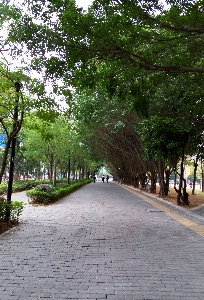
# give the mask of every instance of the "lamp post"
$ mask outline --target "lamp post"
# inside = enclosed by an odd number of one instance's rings
[[[7,198],[7,203],[10,204],[11,202],[12,188],[13,182],[14,164],[15,152],[16,140],[16,136],[15,134],[11,142],[11,149],[10,158],[9,177],[8,183]],[[19,94],[18,94],[20,91],[21,85],[19,82],[15,82],[16,101],[15,108],[14,107],[13,125],[13,131],[14,133],[17,127],[18,113]],[[10,208],[7,208],[6,213],[6,221],[9,221],[10,219]]]

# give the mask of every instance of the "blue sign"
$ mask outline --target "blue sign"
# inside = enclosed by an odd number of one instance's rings
[[[5,147],[6,145],[6,138],[7,138],[6,134],[0,134],[0,147]]]

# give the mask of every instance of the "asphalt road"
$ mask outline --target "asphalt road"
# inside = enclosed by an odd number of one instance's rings
[[[168,300],[204,300],[204,217],[194,212],[186,210],[145,194],[111,182],[107,183],[98,181],[82,188],[55,204],[47,207],[26,205],[22,217],[22,222],[20,226],[0,236],[0,300],[70,299],[85,300],[107,299],[112,300],[159,300],[163,299]],[[14,194],[11,199],[27,201],[24,194]]]

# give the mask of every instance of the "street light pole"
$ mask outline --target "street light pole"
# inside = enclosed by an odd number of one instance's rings
[[[10,204],[11,202],[12,188],[13,182],[14,164],[15,153],[16,141],[16,135],[12,138],[11,145],[10,161],[9,174],[8,186],[7,195],[7,203]],[[16,101],[16,104],[14,109],[13,126],[13,132],[15,132],[17,125],[18,116],[18,112],[19,94],[18,94],[20,91],[21,85],[19,82],[15,82]],[[6,220],[9,221],[10,219],[10,209],[9,207],[6,211]]]

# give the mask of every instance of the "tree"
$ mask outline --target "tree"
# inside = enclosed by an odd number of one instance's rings
[[[85,169],[90,172],[90,165],[94,162],[90,158],[89,152],[80,141],[73,125],[72,120],[68,119],[66,115],[58,114],[54,112],[55,116],[52,120],[42,118],[38,116],[38,112],[33,112],[30,116],[26,118],[23,130],[24,157],[27,162],[34,160],[40,163],[42,169],[47,169],[50,179],[56,182],[57,173],[66,178],[71,169],[76,179],[84,177]],[[68,168],[69,158],[71,162],[69,170]]]
[[[7,163],[7,159],[11,143],[16,140],[16,138],[21,129],[24,119],[25,115],[27,115],[33,110],[39,109],[39,114],[43,114],[43,111],[47,108],[57,107],[52,99],[47,98],[44,93],[44,87],[40,85],[37,79],[32,80],[26,75],[21,72],[12,72],[7,69],[5,65],[1,64],[0,67],[0,79],[1,83],[0,90],[0,116],[1,132],[6,135],[5,143],[4,152],[0,173],[0,182],[2,181],[2,177],[5,171],[5,168]],[[27,95],[28,91],[32,93],[32,97]],[[15,143],[12,147],[13,151],[15,148]],[[51,114],[48,115],[51,117]]]
[[[154,101],[151,109],[153,116],[149,118],[142,123],[142,133],[145,150],[148,158],[162,159],[167,160],[169,165],[174,169],[179,159],[181,158],[180,184],[178,194],[178,203],[180,206],[181,189],[184,176],[183,175],[183,166],[185,155],[192,155],[197,152],[197,148],[200,143],[200,138],[204,129],[203,122],[203,89],[199,87],[198,83],[201,78],[196,76],[185,76],[176,76],[173,83],[168,79],[166,83],[169,83],[168,88],[166,84],[162,87],[160,85],[159,93],[161,100]]]
[[[54,180],[57,179],[53,175],[56,171],[57,166],[59,166],[61,158],[68,156],[67,152],[68,145],[67,137],[69,134],[69,129],[70,125],[67,123],[66,127],[65,119],[58,114],[60,113],[53,112],[52,116],[52,120],[45,118],[45,114],[43,114],[44,118],[43,119],[41,113],[39,118],[38,112],[33,112],[30,116],[26,121],[24,132],[24,146],[25,148],[24,155],[27,160],[37,159],[41,164],[41,168],[45,168],[49,170],[50,177]]]
[[[21,128],[24,116],[25,104],[22,92],[21,91],[21,83],[18,77],[23,78],[21,74],[10,73],[6,70],[4,65],[0,65],[0,79],[1,83],[0,92],[0,118],[1,130],[6,136],[5,143],[4,152],[0,174],[0,183],[1,183],[3,175],[4,174],[8,155],[11,142],[16,140],[16,137]],[[14,142],[12,150],[15,151],[15,144]],[[13,156],[16,155],[14,151]]]
[[[204,72],[202,56],[203,46],[201,41],[204,33],[202,25],[203,21],[202,0],[194,2],[190,1],[181,2],[175,1],[164,1],[160,4],[156,1],[106,1],[102,0],[94,2],[87,13],[76,7],[74,1],[54,1],[47,3],[42,0],[41,3],[33,1],[32,5],[28,7],[30,14],[20,15],[20,9],[15,16],[15,22],[10,24],[10,40],[25,43],[30,51],[37,59],[37,63],[40,69],[42,64],[47,67],[48,72],[64,78],[73,74],[74,79],[82,80],[87,85],[93,84],[98,79],[108,74],[104,64],[109,63],[109,70],[116,75],[122,73],[134,70],[134,74],[148,74],[156,71],[167,72],[193,72],[200,73]],[[41,20],[40,24],[35,21],[36,17]],[[44,5],[44,10],[39,9],[39,5]],[[56,19],[52,21],[54,14]]]
[[[184,160],[185,155],[195,153],[197,144],[197,137],[203,132],[203,90],[202,86],[204,69],[202,56],[203,50],[202,38],[204,33],[203,28],[203,12],[202,7],[203,1],[191,2],[166,1],[167,7],[157,1],[94,1],[92,6],[87,13],[76,7],[74,1],[67,2],[55,0],[48,4],[42,1],[45,5],[43,11],[39,11],[39,3],[34,1],[27,14],[22,15],[17,9],[14,19],[10,24],[9,42],[15,43],[19,40],[26,45],[32,56],[32,67],[38,71],[44,67],[49,76],[63,79],[66,84],[74,86],[76,93],[82,95],[84,101],[78,98],[69,103],[80,105],[81,109],[74,112],[77,120],[83,120],[86,125],[84,138],[94,154],[99,156],[100,148],[105,148],[106,158],[110,160],[115,170],[120,170],[121,176],[127,175],[127,181],[133,176],[139,177],[143,183],[147,172],[155,175],[156,168],[160,175],[160,181],[164,183],[163,174],[165,169],[167,177],[179,159]],[[181,191],[180,185],[178,196],[178,203],[180,203]],[[144,160],[144,152],[149,156],[149,160]],[[35,22],[36,15],[42,22]],[[161,194],[165,193],[161,184]],[[135,112],[129,111],[134,106]],[[153,142],[152,150],[150,141]],[[180,175],[182,180],[182,169]]]
[[[140,138],[137,132],[138,117],[136,113],[132,110],[128,101],[125,103],[119,103],[118,97],[111,97],[101,89],[93,97],[87,94],[77,95],[75,100],[77,104],[73,112],[76,118],[75,125],[77,121],[76,129],[79,133],[81,139],[95,156],[106,165],[110,165],[115,171],[115,176],[119,176],[124,182],[138,185],[139,180],[138,179],[142,174],[146,174],[147,166],[147,162],[144,162]]]

